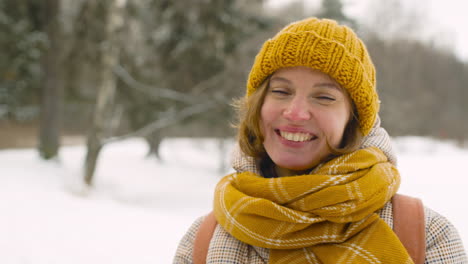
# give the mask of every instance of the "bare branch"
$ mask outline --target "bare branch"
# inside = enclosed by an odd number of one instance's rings
[[[165,98],[192,104],[197,103],[197,104],[202,103],[207,100],[205,97],[203,101],[200,100],[201,94],[206,90],[213,86],[224,77],[226,71],[221,71],[221,72],[207,79],[202,81],[197,84],[191,89],[194,92],[187,94],[172,90],[171,89],[154,87],[140,82],[136,80],[120,65],[115,67],[114,72],[118,77],[128,85],[133,88],[154,98]],[[225,101],[228,99],[219,93],[212,96],[218,101]]]
[[[138,130],[125,135],[111,138],[103,141],[103,145],[105,144],[114,142],[134,137],[141,137],[149,135],[154,132],[160,129],[168,126],[172,124],[177,123],[187,118],[197,114],[202,113],[214,108],[219,105],[219,104],[214,101],[210,101],[212,102],[207,102],[189,106],[177,112],[168,115],[162,118],[160,118]]]
[[[207,89],[211,87],[217,83],[217,82],[223,78],[226,71],[224,70],[219,73],[214,75],[207,79],[202,81],[195,85],[192,89],[194,92],[194,94],[198,94],[197,95],[203,92]]]
[[[133,88],[150,96],[154,98],[165,98],[183,102],[190,103],[198,102],[197,98],[194,98],[193,96],[169,89],[156,87],[144,84],[139,82],[132,77],[121,65],[117,65],[114,69],[114,73],[123,81],[128,85]]]

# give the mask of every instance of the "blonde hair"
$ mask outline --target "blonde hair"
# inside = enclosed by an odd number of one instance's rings
[[[236,126],[238,128],[238,132],[237,136],[239,145],[241,149],[246,155],[258,158],[263,157],[266,153],[263,144],[264,137],[260,129],[261,109],[268,89],[270,77],[267,77],[260,85],[256,91],[249,96],[246,96],[234,101],[233,105],[237,111],[238,123]]]

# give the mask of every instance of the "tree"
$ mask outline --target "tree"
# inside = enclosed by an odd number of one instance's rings
[[[37,117],[39,96],[37,92],[41,86],[41,81],[43,74],[40,60],[47,40],[46,36],[42,28],[43,21],[40,14],[42,13],[41,2],[30,0],[0,0],[0,47],[2,51],[0,54],[0,119],[12,120],[21,122],[27,120],[35,119]]]
[[[386,129],[393,135],[418,135],[457,139],[463,140],[468,133],[464,123],[460,124],[467,112],[465,106],[463,94],[465,90],[467,70],[466,64],[457,59],[455,55],[439,50],[428,44],[414,41],[401,39],[392,41],[383,40],[375,36],[366,40],[367,46],[377,69],[377,79],[379,94],[382,102],[380,114]]]
[[[45,19],[44,24],[45,29],[48,39],[48,45],[43,55],[42,62],[44,70],[41,104],[41,114],[39,140],[39,144],[38,149],[41,156],[46,159],[57,157],[60,144],[61,118],[63,111],[63,96],[64,90],[61,81],[61,46],[60,41],[61,37],[60,20],[59,22],[60,0],[46,0],[44,6],[44,15]]]
[[[344,14],[343,9],[343,5],[341,1],[342,0],[323,0],[322,3],[322,9],[320,13],[319,11],[318,17],[324,18],[328,18],[336,20],[340,22],[348,25],[354,28],[356,27],[356,22]]]
[[[62,112],[62,100],[63,88],[60,82],[60,58],[61,54],[59,17],[60,13],[60,0],[48,0],[42,3],[30,0],[13,1],[3,0],[0,3],[0,45],[3,51],[1,68],[4,72],[0,75],[3,80],[0,85],[0,103],[7,119],[17,121],[32,120],[36,118],[38,112],[40,112],[40,128],[38,150],[41,156],[46,159],[54,158],[58,153],[61,123],[60,116]],[[35,109],[35,111],[28,111],[28,109]]]
[[[226,84],[220,84],[221,77],[226,79],[226,56],[233,54],[241,42],[265,24],[259,15],[252,10],[252,4],[256,7],[261,7],[261,1],[246,1],[242,6],[240,1],[225,0],[219,1],[197,1],[186,2],[145,0],[129,2],[128,12],[130,21],[126,24],[127,34],[131,36],[132,45],[124,45],[121,55],[121,69],[118,74],[120,80],[119,91],[117,100],[125,106],[124,114],[129,122],[130,130],[137,130],[159,118],[161,113],[176,112],[195,103],[201,103],[196,98],[209,94],[211,90],[228,89]],[[145,136],[150,148],[150,153],[158,156],[158,147],[165,134],[169,133],[166,128],[160,128]],[[219,112],[214,113],[206,111],[190,117],[184,121],[218,120],[225,117]],[[153,93],[146,91],[155,90],[154,86],[171,90],[172,97],[148,95]],[[149,55],[134,54],[135,47],[147,51]],[[244,78],[234,81],[241,86]]]
[[[202,123],[196,128],[214,135],[224,136],[228,133],[223,130],[231,114],[228,109],[231,97],[243,93],[244,80],[257,46],[253,52],[240,45],[250,41],[245,40],[266,25],[258,11],[263,0],[249,1],[245,0],[197,1],[190,2],[151,0],[116,0],[94,1],[50,0],[46,3],[32,0],[0,0],[0,45],[6,52],[1,54],[0,113],[13,116],[17,108],[29,103],[36,108],[40,103],[30,95],[43,90],[40,141],[39,148],[43,157],[51,158],[58,152],[60,123],[70,120],[87,127],[83,120],[91,119],[87,140],[88,149],[84,167],[84,178],[86,183],[91,185],[101,149],[107,143],[134,136],[145,137],[151,147],[151,152],[157,154],[158,146],[164,136],[163,130],[185,122],[179,128],[171,130],[191,134],[183,129],[194,123]],[[79,108],[70,113],[70,107],[76,104]],[[42,9],[52,13],[42,16]],[[244,59],[249,57],[249,63],[245,66]],[[66,104],[60,104],[62,97]]]
[[[97,71],[98,81],[96,85],[98,90],[91,127],[87,139],[87,153],[85,163],[85,172],[84,179],[86,184],[91,185],[92,183],[98,157],[103,145],[102,141],[107,137],[111,128],[110,123],[116,87],[116,79],[113,72],[114,68],[118,65],[118,61],[120,49],[119,38],[119,31],[123,25],[123,8],[126,1],[106,0],[100,1],[88,1],[85,8],[88,10],[88,19],[98,18],[100,23],[98,29],[103,41],[100,46]]]
[[[440,39],[440,34],[431,42],[426,42],[427,36],[422,35],[427,20],[424,14],[424,6],[416,8],[408,8],[408,3],[397,0],[391,0],[380,3],[372,2],[369,6],[369,15],[360,27],[365,30],[365,41],[377,69],[377,80],[380,97],[382,102],[380,114],[384,125],[392,135],[417,135],[456,139],[462,140],[468,133],[467,129],[459,123],[466,114],[466,107],[464,110],[463,95],[467,82],[466,63],[461,62],[451,50],[437,43]]]

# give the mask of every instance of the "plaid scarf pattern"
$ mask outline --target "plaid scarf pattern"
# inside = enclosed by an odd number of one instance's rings
[[[381,150],[375,147],[368,147],[336,158],[317,167],[310,174],[290,177],[274,178],[264,178],[252,171],[239,172],[224,177],[215,190],[214,211],[219,224],[230,234],[238,240],[251,245],[270,249],[270,263],[338,263],[344,258],[347,263],[413,263],[403,246],[391,229],[375,212],[382,208],[397,191],[400,181],[398,171]]]

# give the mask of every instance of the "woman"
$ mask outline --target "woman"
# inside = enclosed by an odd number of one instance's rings
[[[391,228],[393,219],[390,199],[398,190],[400,179],[387,133],[380,126],[378,116],[379,102],[375,84],[375,69],[364,45],[352,30],[333,21],[310,18],[286,26],[273,38],[265,42],[257,56],[248,79],[246,96],[239,104],[240,119],[238,137],[240,151],[235,155],[233,165],[237,172],[222,179],[216,188],[213,211],[219,224],[210,243],[207,263],[412,263],[411,258]],[[468,263],[461,241],[454,228],[445,218],[425,207],[426,233],[426,263]],[[192,251],[194,235],[201,222],[201,217],[192,226],[180,244],[173,263],[192,263]]]

